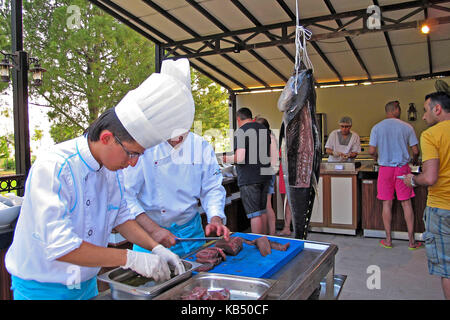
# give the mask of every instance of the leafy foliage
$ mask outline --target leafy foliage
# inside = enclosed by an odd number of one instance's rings
[[[154,45],[146,39],[119,22],[103,11],[84,0],[71,0],[55,1],[33,0],[24,3],[24,21],[25,37],[30,55],[39,58],[43,66],[47,69],[42,87],[34,88],[32,92],[34,96],[43,97],[51,110],[47,113],[53,123],[50,134],[57,143],[77,136],[105,110],[116,105],[125,94],[145,80],[154,70]],[[49,19],[42,19],[43,15]]]
[[[38,58],[46,71],[42,87],[30,87],[30,99],[45,101],[45,107],[49,107],[48,116],[52,123],[50,134],[54,141],[58,143],[80,135],[88,125],[107,109],[115,106],[129,90],[134,89],[154,71],[154,44],[139,34],[87,1],[83,0],[23,0],[24,50],[28,52],[30,57]],[[223,130],[228,126],[228,113],[227,96],[222,88],[203,75],[193,72],[193,93],[196,104],[196,120],[202,121],[203,127],[202,133],[212,128]],[[10,18],[9,1],[5,1],[0,13],[0,49],[9,51]],[[4,90],[5,86],[0,86],[0,91]]]
[[[220,86],[207,77],[192,69],[191,70],[191,74],[193,79],[192,92],[196,107],[193,131],[205,137],[215,148],[217,152],[227,149],[228,141],[228,131],[229,127],[228,116],[228,93]]]

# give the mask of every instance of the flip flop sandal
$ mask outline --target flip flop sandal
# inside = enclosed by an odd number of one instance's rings
[[[392,243],[390,246],[385,243],[385,240],[382,240],[379,242],[380,244],[383,248],[391,249],[392,247]]]
[[[410,247],[409,245],[408,249],[410,250],[414,250],[419,249],[423,247],[423,243],[421,242],[417,242],[414,246]]]

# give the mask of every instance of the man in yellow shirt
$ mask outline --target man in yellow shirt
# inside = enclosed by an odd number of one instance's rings
[[[424,106],[424,119],[430,127],[422,133],[420,142],[422,151],[423,172],[416,176],[408,174],[404,181],[407,186],[423,185],[428,187],[427,205],[424,212],[425,231],[424,235],[428,264],[429,273],[440,276],[445,298],[450,300],[450,177],[450,96],[444,92],[436,92],[426,96]]]

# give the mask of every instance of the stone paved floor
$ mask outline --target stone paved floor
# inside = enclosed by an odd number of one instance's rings
[[[335,274],[348,275],[338,299],[343,300],[372,300],[385,299],[408,300],[444,300],[441,285],[441,281],[439,277],[428,274],[426,254],[424,248],[412,251],[408,249],[408,242],[403,240],[393,240],[393,249],[387,249],[380,247],[378,238],[366,238],[362,236],[353,236],[316,233],[311,232],[307,240],[331,243],[338,245],[338,251],[335,257]],[[378,289],[377,283],[374,279],[374,270],[379,270],[380,280]],[[376,287],[370,290],[367,285],[368,279],[371,286]]]

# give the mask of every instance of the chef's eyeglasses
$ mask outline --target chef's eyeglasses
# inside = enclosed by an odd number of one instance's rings
[[[130,151],[126,148],[124,146],[117,136],[114,136],[117,142],[122,148],[126,153],[130,160],[131,159],[137,158],[142,155],[142,153],[134,152]]]
[[[351,125],[340,125],[341,128],[351,128]]]

